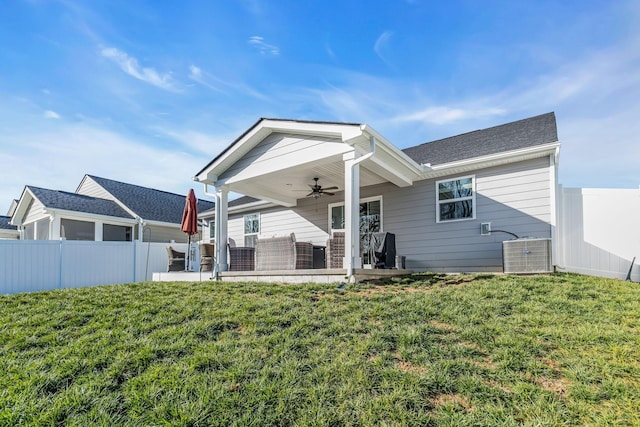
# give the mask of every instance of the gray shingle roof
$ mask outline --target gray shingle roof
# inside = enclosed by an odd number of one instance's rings
[[[417,146],[404,149],[403,151],[416,162],[421,164],[426,163],[433,165],[443,164],[457,161],[526,148],[558,141],[555,114],[549,113],[493,127],[446,138],[422,144]]]
[[[13,230],[17,230],[17,226],[10,225],[9,223],[11,219],[11,217],[7,216],[0,216],[0,229]]]
[[[30,186],[26,186],[44,206],[50,208],[95,214],[132,219],[133,217],[129,214],[114,201],[73,193]]]
[[[186,195],[180,195],[163,191],[121,182],[99,177],[87,175],[95,181],[136,214],[143,219],[177,224],[181,224],[185,203],[185,199]],[[198,211],[201,212],[213,208],[213,202],[202,200],[198,200]]]

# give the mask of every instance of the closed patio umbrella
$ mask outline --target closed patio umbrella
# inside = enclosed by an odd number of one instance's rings
[[[190,246],[191,240],[191,236],[198,232],[198,225],[197,221],[198,215],[197,199],[193,189],[191,189],[186,197],[185,206],[180,229],[188,235],[188,244],[186,270],[189,271]]]

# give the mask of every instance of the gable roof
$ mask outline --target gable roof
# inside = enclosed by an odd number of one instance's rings
[[[267,118],[263,117],[259,119],[250,127],[238,137],[200,170],[195,176],[197,177],[205,171],[212,165],[227,154],[230,151],[241,141],[263,122],[272,122],[291,123],[311,125],[329,125],[352,126],[359,127],[362,125],[358,123],[340,122],[329,121],[307,120],[288,119],[276,118]]]
[[[0,229],[7,230],[13,230],[17,231],[17,226],[11,225],[10,223],[11,217],[7,216],[0,216]]]
[[[551,143],[558,142],[555,114],[553,112],[541,115],[485,129],[479,130],[426,143],[402,150],[417,163],[436,165],[501,153]]]
[[[47,208],[58,209],[102,215],[123,218],[132,219],[134,218],[121,207],[113,201],[79,194],[30,186],[25,187]]]
[[[181,224],[182,216],[184,209],[186,196],[117,181],[91,175],[87,175],[112,195],[119,201],[138,216],[146,220],[156,221],[168,223]],[[206,200],[198,200],[198,211],[200,212],[213,208],[214,203]]]

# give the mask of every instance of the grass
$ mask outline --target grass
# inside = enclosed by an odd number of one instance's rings
[[[160,425],[343,426],[640,425],[640,284],[572,275],[526,277],[473,275],[445,276],[426,274],[380,284],[349,285],[343,292],[334,285],[304,285],[201,283],[149,283],[0,296],[0,425]]]

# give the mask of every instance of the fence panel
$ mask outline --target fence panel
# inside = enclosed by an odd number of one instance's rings
[[[104,284],[117,284],[143,281],[152,279],[153,272],[166,271],[168,261],[166,243],[116,242],[56,241],[37,240],[33,241],[8,240],[0,240],[0,294],[48,290],[60,288],[93,286]],[[176,250],[186,252],[187,244],[171,244]],[[198,270],[198,255],[196,249],[193,260],[193,269]]]
[[[0,293],[10,293],[56,289],[60,287],[60,241],[34,241],[0,240]]]
[[[135,242],[98,242],[76,241],[62,241],[62,287],[80,287],[109,284],[120,284],[134,281],[134,260]]]
[[[631,277],[633,281],[640,281],[640,216],[640,190],[626,189],[597,189],[561,188],[559,192],[559,209],[560,213],[558,238],[560,256],[558,260],[559,266],[567,271],[590,275],[623,279],[627,277],[633,258],[637,256]]]

